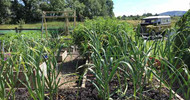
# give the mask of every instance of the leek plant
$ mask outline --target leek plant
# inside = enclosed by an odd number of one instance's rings
[[[133,96],[136,100],[137,96],[137,92],[141,90],[145,84],[137,85],[142,82],[143,82],[143,74],[146,73],[145,75],[149,75],[150,71],[146,67],[147,60],[146,60],[150,54],[153,48],[152,45],[149,49],[142,51],[143,47],[139,48],[137,47],[135,42],[133,42],[126,32],[125,32],[120,31],[117,35],[110,34],[108,33],[106,34],[108,39],[107,42],[106,47],[103,46],[96,33],[92,32],[88,32],[88,33],[90,40],[89,46],[93,49],[92,50],[91,58],[94,65],[94,69],[90,69],[91,72],[94,73],[97,79],[95,83],[94,83],[97,88],[99,92],[99,96],[104,96],[100,98],[106,99],[110,99],[111,97],[116,91],[110,91],[110,87],[109,85],[112,80],[117,75],[122,76],[124,75],[117,74],[119,70],[123,72],[126,79],[130,79],[133,83],[134,92]],[[120,91],[122,91],[122,94],[126,94],[127,86],[127,81],[125,85],[126,89],[121,89],[124,87],[119,87]],[[120,80],[118,77],[118,84]],[[109,93],[112,92],[114,93]]]
[[[59,76],[58,78],[59,72],[57,67],[58,65],[54,54],[58,54],[62,46],[62,44],[59,44],[60,39],[53,40],[49,39],[47,40],[43,38],[41,40],[40,35],[41,34],[33,33],[21,33],[19,34],[6,35],[0,38],[1,39],[5,40],[5,51],[10,53],[9,57],[8,55],[7,57],[5,53],[1,53],[1,63],[0,61],[1,65],[0,64],[1,69],[0,73],[1,77],[0,77],[2,81],[0,83],[0,98],[5,100],[8,99],[15,99],[15,92],[17,89],[18,82],[25,87],[28,91],[29,95],[29,99],[39,100],[43,100],[46,98],[53,100],[56,95],[58,94],[58,87],[64,84],[59,84],[60,80]],[[45,73],[40,66],[43,63],[45,63],[47,70]],[[9,89],[8,91],[4,91],[7,86]],[[21,76],[21,72],[23,73],[22,78]]]
[[[169,34],[172,31],[174,35],[157,40],[145,40],[137,35],[134,32],[128,31],[126,33],[124,26],[119,23],[115,23],[114,27],[110,24],[104,24],[110,21],[106,19],[101,22],[98,20],[89,21],[87,26],[79,26],[80,28],[75,31],[79,37],[74,37],[74,41],[78,39],[82,33],[83,35],[83,40],[78,40],[82,42],[76,43],[81,47],[82,53],[88,54],[94,67],[87,68],[92,72],[97,79],[91,81],[98,91],[100,98],[105,100],[112,99],[113,95],[119,95],[118,98],[113,98],[116,99],[141,99],[141,100],[146,98],[143,93],[147,90],[143,90],[147,85],[159,90],[160,94],[162,93],[161,88],[164,87],[168,88],[170,90],[169,99],[177,98],[176,95],[179,94],[185,99],[189,99],[189,71],[187,66],[183,62],[180,57],[176,57],[173,53],[172,46],[176,46],[173,41],[175,39],[177,32],[174,30],[167,30]],[[133,94],[129,96],[127,94],[129,86],[129,81],[131,81],[133,85]],[[155,88],[155,83],[151,83],[153,79],[159,81],[159,86]],[[117,84],[114,88],[111,84],[112,82],[116,82]],[[111,32],[111,29],[116,27],[118,28]],[[175,88],[175,84],[179,85],[179,87]],[[107,25],[105,28],[99,26],[105,26],[103,24]]]

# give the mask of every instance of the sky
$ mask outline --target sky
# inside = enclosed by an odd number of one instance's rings
[[[157,14],[168,11],[187,11],[190,7],[190,0],[113,0],[114,4],[114,10],[115,16],[132,15],[141,15],[145,13],[150,13],[154,14],[158,13]]]

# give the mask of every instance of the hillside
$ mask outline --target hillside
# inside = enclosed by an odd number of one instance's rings
[[[188,11],[169,11],[167,12],[161,13],[158,15],[163,15],[176,16],[182,16]]]

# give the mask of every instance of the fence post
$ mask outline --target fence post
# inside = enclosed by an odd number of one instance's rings
[[[0,39],[0,52],[2,52],[1,45],[1,44],[2,43]]]
[[[68,23],[69,25],[68,13],[65,13],[65,15],[66,21],[65,19],[66,23],[66,33],[68,36],[69,32],[69,27]]]
[[[74,12],[74,29],[76,25],[76,9]]]
[[[18,33],[18,28],[16,26],[15,29],[16,33]]]
[[[4,44],[5,40],[3,40],[2,49],[3,55],[4,53]]]
[[[43,26],[44,28],[43,22],[44,24],[43,20],[44,16],[44,12],[42,12],[42,21],[41,32],[42,32],[41,35],[41,40],[42,38],[43,34],[42,36],[44,30]]]

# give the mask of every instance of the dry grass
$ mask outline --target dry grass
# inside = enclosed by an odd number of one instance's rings
[[[134,27],[137,27],[138,24],[140,24],[141,20],[122,20],[122,22],[126,22],[130,24]],[[174,27],[176,22],[178,21],[180,17],[172,17],[171,24],[172,27]]]

